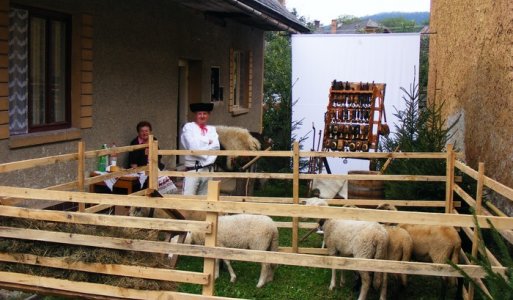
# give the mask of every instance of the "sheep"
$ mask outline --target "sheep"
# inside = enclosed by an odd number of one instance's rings
[[[449,259],[456,264],[459,262],[459,255],[461,248],[461,239],[458,233],[454,227],[446,226],[429,225],[407,224],[398,225],[408,232],[413,242],[412,255],[416,261],[439,263],[446,263]],[[445,295],[445,284],[452,286],[456,286],[456,278],[450,277],[443,281],[442,295]],[[387,204],[382,204],[377,207],[378,209],[398,211],[393,205]]]
[[[393,225],[384,225],[389,237],[389,241],[387,251],[387,260],[406,261],[410,261],[413,249],[413,241],[411,237],[408,232],[404,229],[400,227]],[[402,286],[407,287],[407,274],[400,274]],[[394,276],[398,276],[395,273]]]
[[[324,237],[329,255],[334,256],[338,254],[341,256],[352,256],[358,258],[381,259],[385,259],[387,255],[388,233],[382,225],[376,222],[333,219],[319,221],[324,232]],[[380,297],[381,300],[386,300],[387,277],[377,273],[374,276],[373,286],[376,290],[381,286]],[[369,272],[363,271],[359,271],[362,281],[362,285],[360,291],[359,300],[366,299],[371,281]],[[305,201],[307,205],[324,206],[328,206],[327,202],[314,197]],[[332,275],[329,290],[333,290],[336,285],[336,269],[332,269]],[[341,284],[343,284],[343,275],[341,279]]]
[[[274,222],[270,217],[262,215],[240,214],[234,215],[226,215],[218,218],[218,225],[217,246],[223,247],[255,250],[268,251],[278,251],[279,234],[277,227]],[[266,263],[262,263],[259,281],[256,288],[262,288],[267,282],[272,282],[274,275],[274,266]],[[204,244],[205,234],[193,232],[190,238],[191,244]],[[236,280],[236,275],[228,260],[224,260],[230,274],[230,280],[233,284]],[[219,275],[219,260],[216,260],[216,274],[215,278],[217,279]]]
[[[260,141],[251,134],[247,129],[239,127],[225,126],[215,126],[219,139],[220,144],[222,149],[231,150],[251,150],[255,151],[261,149],[261,145]],[[235,157],[227,156],[220,156],[217,161],[217,165],[224,169],[228,171],[233,171],[235,168]]]

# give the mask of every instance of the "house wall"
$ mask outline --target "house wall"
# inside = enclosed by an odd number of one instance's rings
[[[465,159],[470,166],[477,168],[478,162],[485,162],[486,174],[508,185],[513,187],[513,149],[513,124],[512,120],[513,110],[513,2],[509,0],[490,1],[432,0],[430,30],[430,46],[429,99],[440,103],[445,101],[444,113],[449,120],[453,120],[460,114],[464,116],[458,125],[459,131],[455,146],[465,151]]]
[[[201,60],[201,102],[210,102],[210,66],[221,66],[221,84],[224,88],[224,101],[216,103],[211,118],[211,124],[242,126],[254,131],[261,130],[263,82],[263,31],[227,20],[224,27],[207,20],[203,14],[180,6],[171,1],[159,0],[146,1],[142,0],[90,0],[86,1],[64,0],[20,0],[15,3],[72,13],[74,18],[83,13],[91,13],[93,22],[93,84],[92,127],[80,131],[87,150],[98,149],[101,144],[114,142],[118,145],[127,145],[136,135],[135,125],[141,120],[149,120],[153,125],[153,130],[161,148],[176,149],[177,131],[178,60],[184,59]],[[228,112],[229,66],[229,48],[253,51],[253,104],[249,113],[234,117]],[[1,184],[40,187],[70,181],[75,177],[75,164],[69,163],[23,172],[0,174]],[[15,149],[9,148],[9,139],[0,140],[0,163],[72,152],[77,150],[77,140]],[[90,160],[87,167],[89,171],[94,169],[94,161]],[[164,161],[171,167],[171,157]]]

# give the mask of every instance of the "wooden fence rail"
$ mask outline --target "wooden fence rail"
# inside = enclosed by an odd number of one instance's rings
[[[513,239],[513,218],[508,217],[493,205],[485,203],[487,209],[480,204],[484,188],[488,188],[513,201],[513,190],[484,174],[484,165],[477,171],[457,160],[460,155],[449,145],[446,153],[397,153],[327,152],[300,151],[297,142],[291,151],[220,151],[159,150],[157,142],[151,136],[149,145],[141,145],[86,151],[84,143],[80,143],[76,153],[9,163],[0,164],[0,173],[26,169],[62,162],[77,161],[77,178],[74,182],[60,184],[44,189],[36,189],[0,186],[0,198],[3,204],[10,204],[11,199],[41,200],[55,202],[69,202],[78,204],[80,212],[43,211],[39,209],[1,206],[0,216],[93,225],[151,229],[169,231],[197,231],[207,233],[206,246],[197,246],[116,238],[111,238],[20,228],[0,227],[0,237],[9,238],[157,253],[196,256],[205,258],[204,271],[199,273],[159,269],[112,265],[79,263],[72,265],[59,258],[49,258],[39,259],[30,255],[18,256],[8,253],[0,253],[0,261],[44,265],[56,268],[74,268],[86,271],[110,274],[134,274],[142,278],[159,278],[203,285],[203,296],[212,296],[214,291],[214,258],[325,268],[332,268],[441,276],[461,276],[448,265],[332,257],[325,257],[326,249],[298,247],[298,228],[315,228],[316,224],[309,222],[300,222],[300,218],[335,218],[395,223],[438,225],[461,227],[472,242],[471,254],[478,255],[478,241],[473,216],[458,214],[454,207],[461,207],[461,202],[453,199],[456,195],[465,203],[476,209],[478,225],[482,228],[489,228],[488,220],[507,238]],[[372,206],[385,202],[399,206],[444,207],[446,213],[431,213],[396,211],[383,211],[338,207],[308,207],[299,205],[304,198],[299,197],[299,180],[324,179],[436,182],[443,182],[446,186],[446,198],[436,201],[337,199],[327,199],[331,205],[355,204],[361,206]],[[292,222],[276,222],[279,227],[292,228],[292,247],[282,247],[279,252],[267,252],[216,247],[217,217],[218,213],[249,213],[290,217]],[[205,196],[166,195],[162,198],[152,198],[147,196],[156,189],[158,176],[206,176],[218,178],[267,178],[292,180],[292,198],[278,198],[238,196],[219,196],[219,182],[209,182],[209,194]],[[299,160],[308,157],[427,159],[446,160],[446,175],[363,175],[301,174],[299,170]],[[157,155],[192,155],[287,157],[292,160],[293,169],[291,173],[251,173],[158,171],[157,164]],[[149,165],[89,178],[84,178],[85,160],[103,155],[126,152],[149,147]],[[203,211],[207,213],[207,221],[181,221],[120,216],[98,215],[92,213],[121,203],[126,206]],[[129,195],[92,194],[83,192],[86,185],[140,171],[147,172],[149,180],[148,189]],[[106,287],[96,294],[106,297],[133,298],[162,297],[194,298],[198,296],[169,292],[154,292]],[[92,284],[81,284],[50,278],[38,278],[39,289],[57,289],[65,293],[64,286],[69,287],[69,293],[87,294],[83,288],[96,286]],[[34,278],[29,275],[8,273],[9,280],[0,272],[0,285],[28,289],[32,288],[26,280]],[[475,198],[457,184],[456,171],[461,172],[478,181]],[[479,266],[461,265],[462,269],[478,280],[478,284],[486,288],[481,279],[486,275]],[[496,272],[504,275],[505,269],[489,250],[485,249],[481,254],[490,256]],[[474,291],[470,285],[464,292],[465,298],[472,299]],[[469,262],[466,254],[462,252],[465,262]]]

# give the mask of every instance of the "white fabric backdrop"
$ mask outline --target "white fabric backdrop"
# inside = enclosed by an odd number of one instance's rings
[[[303,120],[303,125],[294,133],[298,137],[304,136],[308,138],[303,144],[305,150],[310,150],[312,143],[311,127],[313,121],[317,130],[324,130],[324,114],[327,108],[330,87],[333,80],[355,82],[373,82],[386,84],[385,97],[385,107],[387,119],[390,129],[394,132],[396,119],[393,115],[397,109],[404,109],[403,93],[399,87],[403,87],[408,90],[415,77],[418,83],[420,40],[420,33],[407,34],[357,34],[353,35],[335,34],[292,35],[292,79],[293,83],[292,96],[297,102],[293,107],[293,120]],[[328,159],[333,174],[345,174],[350,170],[368,170],[368,160],[350,159],[347,164],[343,164],[342,159]]]

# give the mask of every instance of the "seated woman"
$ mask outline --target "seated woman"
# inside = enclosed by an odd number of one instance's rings
[[[130,144],[131,145],[147,144],[150,135],[152,130],[152,126],[149,122],[145,121],[140,121],[136,127],[138,136],[132,140]],[[148,154],[149,148],[143,148],[145,149],[140,149],[130,152],[128,157],[129,163],[129,167],[134,168],[140,166],[146,166],[148,163]],[[163,170],[165,166],[161,161],[162,157],[160,154],[158,157],[158,166],[159,170]],[[154,137],[155,141],[157,139]]]

